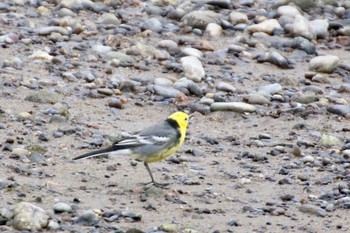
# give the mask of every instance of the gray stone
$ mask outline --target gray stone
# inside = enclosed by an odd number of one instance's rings
[[[334,147],[339,147],[343,146],[343,141],[338,138],[338,137],[331,135],[323,134],[325,135],[322,135],[318,143],[319,143],[320,146],[327,147],[331,147],[336,146]]]
[[[154,85],[153,87],[156,94],[157,94],[164,97],[165,98],[174,98],[178,95],[182,93],[182,92],[172,87],[168,87],[164,86]]]
[[[208,24],[211,23],[219,23],[219,20],[221,15],[212,11],[192,11],[184,16],[182,19],[183,22],[188,25],[194,28],[205,29]]]
[[[241,113],[246,112],[254,112],[256,111],[256,107],[253,105],[241,102],[213,102],[215,103],[211,104],[210,109],[212,111],[232,111]]]
[[[36,91],[36,92],[25,97],[25,100],[33,102],[42,103],[49,103],[53,104],[59,102],[62,98],[62,96],[56,93],[54,93],[42,90],[43,91]]]
[[[14,212],[13,227],[18,230],[28,230],[32,231],[41,230],[47,227],[49,217],[45,210],[39,207],[33,205],[27,202],[22,202],[18,204],[17,204],[14,210]]]
[[[63,202],[58,202],[54,204],[53,208],[56,213],[60,213],[67,212],[69,213],[72,212],[72,207],[69,205]]]
[[[340,61],[339,57],[338,57],[334,55],[325,55],[323,56],[317,56],[310,60],[309,66],[309,70],[318,72],[331,73],[332,71],[338,67]]]
[[[205,74],[201,61],[196,57],[192,56],[181,57],[181,63],[184,70],[184,74],[186,78],[193,80],[195,82],[199,82],[201,81]]]
[[[76,223],[87,226],[92,226],[96,225],[99,221],[99,218],[97,214],[92,210],[87,210],[83,212],[79,215],[79,216],[76,221]]]
[[[163,28],[163,26],[161,22],[156,18],[152,18],[148,19],[143,23],[142,28],[145,30],[150,30],[154,32],[161,32]]]

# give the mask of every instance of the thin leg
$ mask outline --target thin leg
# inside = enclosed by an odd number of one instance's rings
[[[151,171],[148,165],[148,163],[144,162],[144,166],[145,166],[151,178],[153,184],[156,185],[157,184],[154,179]]]
[[[169,185],[169,183],[165,183],[165,184],[158,183],[155,181],[151,171],[148,165],[148,163],[144,162],[144,166],[145,166],[150,176],[152,181],[150,182],[152,183],[157,187],[163,188],[168,185]]]

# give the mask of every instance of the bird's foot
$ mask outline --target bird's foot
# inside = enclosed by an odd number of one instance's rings
[[[156,187],[164,189],[169,189],[170,187],[168,186],[172,183],[160,183],[153,181],[143,184],[145,185],[145,188],[152,186],[152,185]]]

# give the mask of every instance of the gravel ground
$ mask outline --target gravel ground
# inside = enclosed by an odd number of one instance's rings
[[[47,1],[5,0],[0,5],[0,43],[1,47],[0,110],[0,232],[31,231],[88,232],[323,232],[350,232],[349,214],[350,204],[350,83],[349,28],[348,23],[350,7],[349,1],[318,5],[310,1],[293,1],[298,4],[313,3],[310,7],[279,8],[262,1],[205,1],[201,2],[175,1]],[[150,181],[145,167],[129,158],[118,156],[72,161],[74,157],[91,150],[109,144],[124,132],[132,133],[165,119],[172,113],[179,110],[187,111],[191,117],[185,142],[181,150],[164,161],[150,165],[156,180],[171,183],[164,189],[144,184]],[[321,28],[325,20],[329,25],[317,35],[293,21],[304,19],[308,22],[319,18]],[[293,47],[295,37],[301,39],[306,47]],[[284,15],[295,14],[295,8],[301,15],[283,20]],[[224,103],[226,111],[217,107],[215,103]],[[273,23],[266,28],[260,22]],[[269,19],[278,19],[277,26]],[[190,15],[201,10],[199,15]],[[323,61],[314,61],[319,56]]]

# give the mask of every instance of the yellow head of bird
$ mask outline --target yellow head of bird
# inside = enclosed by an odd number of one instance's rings
[[[188,124],[189,117],[188,114],[178,111],[180,112],[176,112],[170,115],[169,118],[175,120],[179,125],[181,129],[186,129]]]

